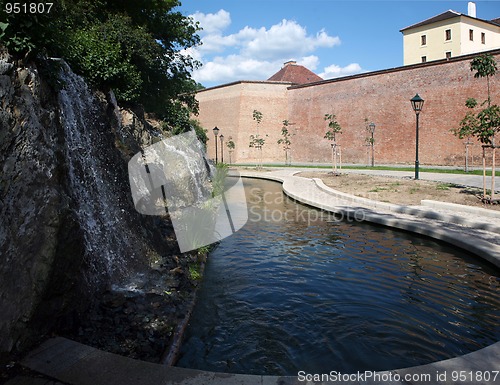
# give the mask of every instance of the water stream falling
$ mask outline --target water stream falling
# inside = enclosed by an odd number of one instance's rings
[[[134,257],[131,242],[133,235],[126,222],[126,203],[120,195],[117,185],[118,175],[114,169],[116,166],[109,160],[109,138],[105,137],[105,124],[102,118],[99,104],[82,78],[72,72],[66,63],[62,62],[61,79],[65,87],[59,92],[59,102],[61,110],[60,120],[65,132],[65,148],[69,174],[69,183],[72,197],[76,205],[76,215],[84,234],[85,256],[90,267],[92,276],[111,275],[124,269],[126,260]]]

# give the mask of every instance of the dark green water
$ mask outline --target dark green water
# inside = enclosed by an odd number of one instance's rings
[[[424,364],[457,356],[474,351],[500,340],[499,271],[458,249],[410,234],[361,223],[338,222],[318,211],[297,204],[281,195],[281,184],[247,179],[245,185],[249,211],[249,221],[243,229],[223,241],[210,255],[198,301],[186,335],[178,366],[221,372],[280,375],[296,375],[301,370],[311,373],[328,373],[333,370],[345,373],[370,370],[385,370]]]

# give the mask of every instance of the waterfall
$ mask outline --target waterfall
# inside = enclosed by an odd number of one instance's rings
[[[75,212],[84,235],[85,251],[86,260],[90,267],[92,277],[86,277],[93,280],[101,276],[109,276],[124,270],[127,259],[134,258],[133,249],[129,243],[134,237],[127,226],[126,205],[118,187],[118,174],[115,169],[117,165],[108,157],[113,142],[105,136],[109,131],[102,118],[99,102],[94,96],[83,79],[72,72],[70,67],[62,61],[61,80],[65,87],[59,92],[60,122],[64,129],[66,160],[68,166],[70,193],[76,205]]]

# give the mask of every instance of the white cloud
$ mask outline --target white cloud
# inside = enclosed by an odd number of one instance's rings
[[[301,65],[307,68],[312,71],[316,70],[319,64],[319,57],[318,57],[314,55],[310,55],[312,56],[303,57],[297,60],[296,60],[298,65]]]
[[[324,79],[329,79],[338,77],[351,75],[360,73],[365,72],[358,63],[352,63],[344,67],[339,66],[334,64],[324,68],[324,72],[318,75]]]
[[[274,62],[258,60],[238,55],[231,55],[224,57],[216,57],[206,63],[199,69],[194,71],[193,78],[197,81],[203,84],[205,82],[225,83],[240,80],[264,80],[268,78],[278,70],[282,66],[282,61],[274,61]]]
[[[299,56],[313,52],[318,48],[323,47],[332,47],[341,43],[339,37],[331,37],[323,30],[319,32],[314,36],[308,35],[306,29],[298,24],[297,22],[284,19],[279,24],[273,25],[270,29],[260,28],[242,50],[242,55],[265,59],[274,59],[286,57],[293,55]]]
[[[231,24],[231,20],[229,12],[222,9],[213,15],[212,13],[206,14],[200,12],[190,15],[194,20],[198,22],[203,29],[199,35],[218,34],[223,31]]]
[[[313,71],[317,69],[320,63],[319,57],[313,54],[318,48],[330,48],[341,44],[340,38],[336,36],[330,36],[325,30],[321,30],[314,34],[309,34],[305,27],[292,20],[285,19],[269,28],[262,27],[258,28],[247,26],[232,34],[223,34],[231,23],[230,13],[222,9],[215,13],[205,14],[198,12],[191,16],[194,20],[198,21],[203,30],[200,34],[203,45],[184,51],[204,64],[201,68],[193,72],[193,78],[202,84],[207,82],[218,84],[239,80],[265,80],[279,70],[285,61],[294,60]],[[326,67],[320,76],[324,78],[336,77],[363,71],[358,64],[354,63],[342,68],[335,65]]]

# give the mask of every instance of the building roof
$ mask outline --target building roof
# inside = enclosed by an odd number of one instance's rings
[[[295,61],[290,61],[285,63],[281,70],[276,73],[267,80],[269,81],[290,82],[296,84],[305,84],[323,80],[323,79],[305,67],[300,65],[297,65]]]
[[[492,19],[491,22],[500,26],[500,18],[495,18],[497,19]]]
[[[499,19],[495,19],[490,21],[477,18],[464,14],[451,10],[442,13],[438,15],[407,27],[400,30],[402,32],[422,26],[453,18],[462,16],[467,18],[476,20],[497,26],[499,25]]]

